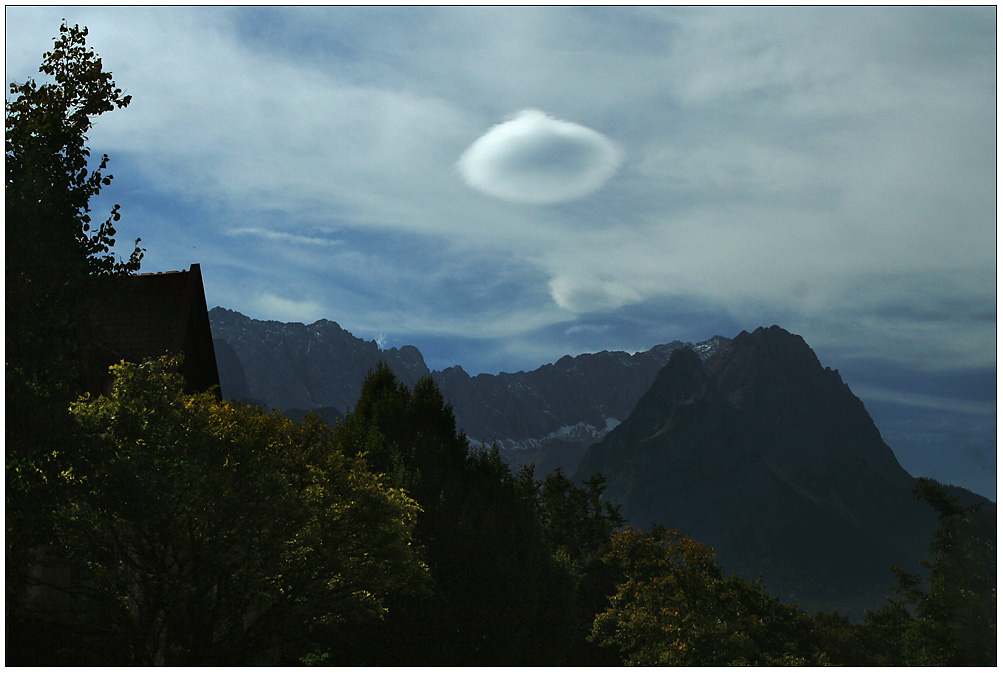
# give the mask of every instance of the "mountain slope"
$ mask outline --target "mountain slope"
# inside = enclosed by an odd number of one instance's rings
[[[702,362],[694,352],[676,351],[627,419],[587,452],[578,468],[576,480],[600,471],[607,476],[609,499],[622,504],[625,517],[642,528],[657,523],[678,529],[715,548],[725,566],[752,576],[762,575],[768,588],[811,608],[855,610],[880,604],[894,581],[889,565],[913,568],[923,554],[935,525],[932,510],[910,496],[913,479],[898,463],[860,402],[833,369],[823,368],[802,338],[776,327],[741,333],[722,351]]]
[[[224,396],[257,400],[269,407],[309,409],[328,407],[345,410],[353,406],[358,398],[364,376],[382,360],[390,366],[401,381],[411,386],[429,372],[420,352],[412,346],[381,350],[375,342],[359,339],[332,321],[320,320],[310,325],[253,320],[234,311],[216,307],[208,313],[215,343],[224,342],[237,359],[237,363],[226,357],[226,367],[220,363],[220,380]]]
[[[412,387],[421,376],[430,374],[454,409],[458,425],[475,443],[498,444],[509,463],[537,463],[540,472],[550,472],[555,466],[572,473],[586,448],[626,417],[675,349],[691,347],[706,357],[724,347],[730,340],[718,336],[696,345],[677,341],[634,354],[607,351],[564,358],[530,372],[468,375],[459,365],[430,373],[419,350],[412,346],[381,350],[375,342],[358,339],[332,321],[321,320],[310,325],[255,320],[217,306],[209,314],[219,360],[220,378],[224,396],[254,401],[265,406],[287,409],[313,409],[327,406],[346,411],[356,404],[364,375],[383,359],[402,382]]]
[[[634,354],[617,351],[565,356],[555,363],[544,365],[530,372],[483,374],[471,377],[458,366],[431,374],[445,396],[453,404],[459,425],[474,441],[497,442],[502,451],[513,463],[536,462],[540,472],[549,472],[556,466],[571,472],[589,445],[602,437],[625,418],[675,350],[691,347],[708,356],[729,342],[724,337],[715,337],[699,344],[687,344],[677,341]]]

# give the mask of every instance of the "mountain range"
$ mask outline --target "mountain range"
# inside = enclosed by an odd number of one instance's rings
[[[410,387],[421,377],[430,374],[454,409],[458,426],[475,442],[496,443],[509,464],[535,463],[538,477],[558,467],[579,481],[601,472],[607,478],[607,496],[633,525],[646,528],[655,523],[677,529],[714,548],[724,567],[763,581],[768,589],[807,610],[838,610],[858,617],[866,607],[880,608],[895,582],[892,565],[916,572],[938,522],[932,507],[911,497],[915,479],[902,468],[863,405],[834,369],[823,367],[805,340],[776,326],[696,343],[671,342],[640,353],[604,352],[565,357],[530,372],[469,375],[458,366],[430,372],[416,347],[380,349],[375,342],[358,339],[326,319],[309,325],[256,320],[216,307],[209,314],[224,395],[282,409],[295,418],[313,409],[333,419],[356,403],[364,375],[382,359]],[[963,504],[980,502],[995,516],[995,504],[970,492],[951,487]]]
[[[835,370],[823,367],[804,339],[775,326],[738,334],[725,349],[705,361],[689,350],[676,351],[625,421],[590,448],[577,469],[578,480],[597,472],[606,475],[610,500],[621,504],[625,518],[643,528],[655,523],[679,529],[714,548],[724,566],[750,576],[761,576],[769,589],[809,609],[839,609],[852,613],[880,605],[894,583],[892,564],[915,572],[937,524],[933,509],[910,495],[915,480],[901,467],[863,406]],[[965,492],[966,503],[983,499]]]
[[[675,341],[633,354],[615,350],[565,357],[530,372],[468,375],[459,365],[431,372],[417,347],[380,349],[376,342],[359,339],[330,320],[320,320],[309,325],[255,320],[218,306],[209,312],[223,396],[246,400],[271,408],[279,408],[296,419],[311,409],[330,419],[355,406],[365,374],[382,360],[392,369],[399,380],[411,387],[423,376],[431,375],[447,400],[452,404],[458,425],[475,444],[497,445],[503,457],[512,464],[534,463],[542,475],[559,466],[570,475],[587,449],[626,417],[676,349],[691,348],[705,359],[731,342],[721,335],[697,344]]]

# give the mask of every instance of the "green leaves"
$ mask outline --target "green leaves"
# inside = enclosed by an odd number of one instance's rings
[[[724,575],[711,549],[674,530],[657,530],[650,535],[629,527],[615,535],[607,561],[620,569],[623,579],[619,584],[608,609],[596,616],[591,639],[619,651],[625,663],[633,665],[774,665],[824,663],[812,644],[810,622],[805,616],[766,593],[761,584],[749,582],[735,575]]]
[[[113,253],[116,231],[112,223],[120,219],[118,204],[104,221],[95,221],[90,212],[90,200],[111,182],[106,154],[94,166],[86,138],[97,116],[114,109],[126,107],[132,99],[119,90],[93,50],[86,47],[87,29],[63,23],[52,50],[44,54],[40,72],[48,77],[41,85],[33,80],[9,85],[10,96],[6,100],[5,170],[6,288],[8,315],[17,327],[7,331],[7,369],[50,388],[61,385],[77,385],[79,354],[67,353],[79,340],[79,315],[83,297],[91,290],[90,280],[97,276],[138,272],[144,251],[137,244],[124,261]]]
[[[576,486],[559,468],[530,488],[548,542],[556,552],[566,556],[579,567],[597,558],[608,550],[611,536],[625,521],[619,513],[619,506],[613,506],[602,497],[605,491],[605,478],[599,474],[594,475],[581,486]],[[525,468],[521,478],[532,480],[533,469]]]
[[[934,481],[920,478],[914,489],[915,498],[927,501],[937,512],[941,527],[934,533],[929,549],[932,559],[920,562],[929,572],[928,582],[923,583],[919,576],[895,569],[899,583],[896,590],[900,597],[881,610],[870,612],[865,616],[863,635],[877,658],[890,665],[994,665],[996,660],[996,515],[982,513],[977,505],[962,507],[947,491]]]
[[[330,429],[312,416],[297,425],[277,414],[265,414],[245,406],[218,401],[212,394],[186,395],[173,360],[163,359],[139,365],[124,363],[113,368],[116,378],[110,396],[77,401],[71,409],[86,447],[74,472],[74,484],[57,517],[57,537],[65,554],[82,568],[94,589],[94,603],[107,621],[129,636],[134,663],[190,665],[246,662],[275,643],[295,647],[304,626],[312,622],[334,623],[380,617],[386,596],[404,586],[421,582],[424,570],[410,543],[419,508],[404,492],[385,487],[358,456],[345,456],[334,446]]]
[[[66,521],[80,521],[89,510],[66,504],[68,490],[76,494],[95,493],[98,472],[87,472],[85,463],[98,467],[102,463],[79,441],[79,429],[67,411],[70,402],[83,390],[88,352],[83,310],[88,293],[96,291],[95,277],[137,272],[144,254],[138,243],[125,261],[112,253],[119,208],[117,204],[103,223],[91,215],[90,202],[113,177],[104,173],[108,165],[107,154],[94,162],[86,139],[97,115],[130,104],[97,57],[85,44],[87,29],[62,24],[52,50],[44,54],[40,69],[44,82],[10,83],[5,105],[5,212],[6,246],[5,283],[8,322],[5,365],[7,388],[6,442],[8,593],[16,604],[31,591],[37,547],[52,544],[56,529],[67,531]],[[104,537],[118,530],[102,528]]]
[[[420,504],[415,537],[430,571],[431,591],[403,593],[390,603],[385,623],[351,637],[327,642],[332,651],[355,654],[348,663],[371,665],[518,665],[559,663],[575,625],[569,620],[573,585],[564,568],[555,562],[536,517],[535,506],[522,495],[521,488],[496,450],[470,450],[468,439],[457,429],[453,411],[430,376],[418,381],[412,390],[398,380],[383,363],[367,376],[356,406],[334,433],[345,454],[362,453],[373,469],[414,498]]]

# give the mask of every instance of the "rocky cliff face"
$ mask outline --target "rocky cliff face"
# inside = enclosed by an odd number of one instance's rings
[[[536,462],[540,472],[548,472],[557,466],[571,472],[588,446],[602,437],[625,418],[675,350],[692,347],[706,356],[722,348],[729,341],[721,336],[698,344],[687,344],[677,341],[634,354],[607,351],[565,357],[530,372],[469,376],[459,366],[431,374],[447,399],[452,401],[459,425],[472,439],[489,443],[496,442],[512,463]]]
[[[689,347],[706,357],[722,349],[730,340],[719,336],[695,345],[675,341],[641,353],[609,352],[568,356],[530,372],[468,375],[459,365],[430,373],[418,349],[411,346],[381,350],[375,342],[358,339],[333,322],[322,320],[310,325],[253,320],[238,313],[216,307],[209,314],[219,360],[220,378],[224,396],[253,400],[265,406],[292,409],[331,407],[346,411],[356,404],[364,376],[383,359],[402,382],[412,387],[421,376],[430,374],[454,409],[458,425],[474,443],[497,443],[510,463],[536,463],[539,472],[548,472],[557,466],[572,473],[585,450],[625,418],[675,350]]]
[[[375,342],[359,339],[332,321],[320,320],[310,325],[253,320],[236,312],[218,307],[208,313],[215,343],[225,342],[223,352],[232,351],[238,360],[235,364],[230,357],[219,365],[221,385],[225,397],[251,398],[271,407],[307,409],[330,406],[345,411],[357,402],[364,376],[382,359],[392,368],[400,380],[411,386],[429,371],[420,352],[412,346],[381,350]]]
[[[625,517],[642,528],[657,523],[681,530],[714,547],[725,566],[754,577],[762,574],[768,588],[808,608],[855,610],[880,604],[895,580],[888,566],[914,567],[923,554],[935,525],[930,507],[911,498],[912,478],[898,463],[861,404],[834,370],[823,368],[802,338],[775,327],[738,335],[728,347],[703,362],[693,351],[677,350],[627,418],[584,456],[575,479],[601,472],[607,476],[609,499],[622,504]]]
[[[632,523],[645,528],[655,523],[678,529],[715,548],[725,567],[766,581],[767,588],[808,609],[841,610],[853,614],[882,604],[895,582],[890,565],[916,570],[936,525],[931,507],[910,497],[913,478],[902,469],[863,406],[833,369],[824,368],[802,338],[775,327],[695,344],[672,342],[641,353],[605,352],[566,357],[530,372],[470,376],[458,366],[431,373],[415,347],[381,350],[375,342],[358,339],[329,320],[307,325],[259,321],[217,307],[210,314],[224,396],[252,399],[265,406],[281,407],[296,417],[318,407],[331,418],[355,406],[364,376],[383,359],[407,386],[430,374],[454,408],[458,426],[475,442],[498,443],[509,463],[536,463],[538,475],[559,466],[580,481],[599,471],[607,477],[609,497]]]

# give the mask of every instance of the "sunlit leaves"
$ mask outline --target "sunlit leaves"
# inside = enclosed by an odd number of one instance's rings
[[[810,622],[794,608],[781,604],[778,599],[767,594],[761,585],[722,572],[711,549],[676,531],[662,530],[649,535],[637,529],[629,528],[614,535],[607,561],[622,569],[624,578],[611,598],[610,607],[596,617],[591,639],[620,651],[625,663],[635,665],[767,665],[824,663],[824,659],[814,649],[810,640]]]
[[[12,539],[26,539],[49,526],[38,518],[47,516],[48,487],[66,467],[65,454],[73,451],[73,442],[63,436],[69,423],[66,413],[67,403],[84,388],[87,349],[81,314],[96,277],[138,271],[143,253],[137,245],[124,261],[113,255],[119,208],[116,204],[105,221],[91,216],[91,200],[111,181],[106,154],[95,160],[86,142],[96,115],[129,105],[130,97],[119,90],[95,53],[86,47],[87,29],[63,24],[51,50],[44,55],[40,69],[44,80],[10,84],[5,104],[5,220],[6,242],[5,287],[8,327],[6,334],[7,426],[7,478],[9,490],[8,521],[15,521]]]
[[[387,593],[421,580],[423,569],[410,545],[418,507],[405,493],[384,487],[359,456],[345,456],[333,446],[330,429],[312,416],[300,423],[234,403],[222,402],[211,394],[185,395],[173,361],[163,359],[139,365],[124,363],[114,368],[115,380],[111,395],[77,402],[72,409],[86,443],[76,489],[64,508],[57,532],[66,555],[84,566],[97,589],[96,602],[119,629],[131,636],[134,662],[184,664],[244,661],[273,642],[297,642],[288,636],[312,621],[329,623],[378,617]]]

